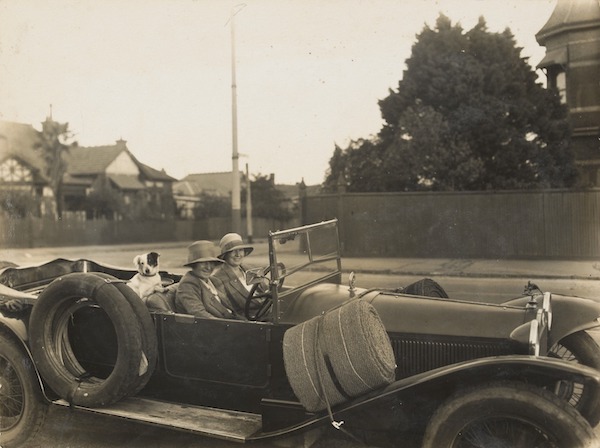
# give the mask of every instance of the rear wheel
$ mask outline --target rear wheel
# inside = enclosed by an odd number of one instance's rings
[[[579,363],[600,370],[600,348],[589,334],[584,331],[579,331],[568,336],[562,339],[549,350],[548,356],[558,358],[570,362]],[[585,386],[581,383],[571,382],[561,382],[560,386],[558,389],[558,395],[576,408],[588,421],[592,426],[596,426],[600,420],[600,387],[596,385]]]
[[[21,445],[28,439],[33,437],[42,425],[47,414],[48,406],[43,397],[40,385],[31,360],[22,346],[16,341],[0,333],[0,442],[3,448],[7,448]]]
[[[440,406],[434,414],[427,427],[422,446],[426,448],[486,448],[490,447],[509,448],[550,447],[555,448],[592,447],[597,442],[592,429],[586,420],[571,406],[550,392],[519,382],[502,382],[460,391]]]

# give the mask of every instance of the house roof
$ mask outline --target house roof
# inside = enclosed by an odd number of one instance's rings
[[[174,194],[182,196],[198,196],[203,192],[223,196],[227,196],[231,194],[232,185],[231,187],[232,172],[218,172],[214,173],[202,173],[190,174],[174,184],[173,189]],[[275,188],[280,191],[288,198],[294,199],[299,196],[299,185],[275,184]],[[321,185],[314,185],[310,186],[306,186],[306,193],[309,195],[315,195],[319,193],[321,189]],[[240,172],[241,181],[241,185],[245,186],[245,175]]]
[[[118,140],[115,145],[111,145],[91,147],[82,147],[72,148],[67,157],[68,167],[68,173],[74,176],[89,175],[97,175],[105,172],[108,167],[120,154],[124,152],[128,154],[146,179],[155,181],[172,182],[177,180],[170,176],[163,170],[159,171],[140,162],[136,158],[128,149],[124,140]]]
[[[202,191],[221,196],[230,196],[232,188],[232,172],[214,172],[212,173],[203,173],[189,174],[178,182],[174,184],[174,192],[186,195],[199,195]],[[240,182],[242,186],[245,181],[245,176],[240,171]]]
[[[191,181],[187,181],[183,180],[183,181],[176,182],[173,186],[173,193],[182,196],[198,196],[201,194],[202,190],[197,184]]]
[[[72,176],[67,172],[63,177],[63,182],[65,185],[76,186],[85,186],[87,187],[92,185],[94,181],[94,177],[90,176],[80,176],[76,177]]]
[[[547,39],[555,35],[568,31],[600,27],[600,2],[597,0],[558,0],[555,9],[546,23],[535,36],[539,44],[545,46]]]
[[[134,158],[140,169],[143,175],[147,178],[151,180],[157,181],[176,182],[177,179],[167,174],[164,169],[158,170],[155,169],[138,161]]]
[[[286,197],[291,198],[296,198],[299,196],[300,192],[299,188],[299,184],[292,185],[288,184],[276,184],[275,188],[283,193]],[[313,195],[319,194],[321,190],[321,185],[306,185],[306,194],[310,196]]]
[[[133,175],[115,174],[110,174],[107,176],[120,190],[143,190],[146,188],[144,184],[138,180],[138,176]]]
[[[5,121],[0,121],[0,161],[12,158],[16,159],[32,168],[42,179],[46,179],[44,172],[44,164],[43,160],[35,149],[36,144],[39,142],[39,131],[35,130],[32,125]]]
[[[84,147],[71,148],[66,158],[68,165],[68,173],[74,176],[100,174],[105,172],[107,168],[117,157],[120,153],[128,149],[114,145],[112,146]]]

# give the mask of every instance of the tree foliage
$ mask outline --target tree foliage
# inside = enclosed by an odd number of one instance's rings
[[[292,218],[293,214],[292,206],[290,201],[283,192],[277,189],[272,177],[258,173],[251,183],[251,190],[252,212],[253,217],[259,217],[284,221]],[[246,196],[246,188],[242,193],[242,201],[245,210]]]
[[[194,217],[197,219],[201,219],[213,217],[226,217],[231,216],[231,197],[223,197],[202,191],[199,196],[199,201],[194,210]]]
[[[13,190],[7,189],[0,192],[0,210],[2,211],[8,216],[12,218],[24,218],[30,216],[40,216],[40,200],[29,192],[18,190]]]
[[[453,25],[447,17],[440,15],[434,30],[426,26],[418,36],[397,91],[391,91],[379,104],[384,124],[378,135],[372,139],[352,141],[346,150],[336,146],[324,184],[326,189],[333,190],[343,172],[348,191],[461,190],[524,189],[543,187],[568,187],[574,185],[576,174],[573,155],[569,149],[570,133],[566,107],[560,103],[559,95],[536,82],[536,74],[522,56],[509,29],[501,33],[490,33],[482,17],[473,29],[466,32],[458,25]]]
[[[62,218],[62,189],[63,177],[67,169],[67,163],[65,157],[71,147],[76,146],[76,142],[72,141],[73,136],[68,127],[68,123],[58,123],[49,118],[42,122],[42,130],[39,134],[39,141],[35,149],[39,151],[44,162],[44,173],[48,180],[50,189],[52,190],[56,203],[58,219]]]
[[[111,220],[120,218],[127,209],[122,196],[117,190],[110,185],[108,181],[98,182],[87,196],[84,203],[82,205],[89,219],[98,219],[102,218]]]
[[[251,192],[252,216],[270,219],[282,220],[284,221],[290,219],[293,215],[293,208],[289,200],[281,191],[277,189],[271,177],[258,173],[251,182]],[[216,195],[205,192],[200,193],[200,200],[194,211],[194,215],[196,219],[200,219],[212,217],[226,217],[231,216],[232,211],[231,198]],[[247,189],[242,187],[241,194],[241,215],[246,217],[246,207]]]

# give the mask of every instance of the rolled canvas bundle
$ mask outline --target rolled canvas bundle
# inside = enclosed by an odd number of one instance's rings
[[[294,392],[304,407],[312,413],[327,408],[327,401],[333,406],[377,388],[390,384],[395,378],[395,360],[391,344],[383,324],[372,304],[356,298],[326,313],[295,326],[286,331],[283,341],[283,351],[286,374]]]

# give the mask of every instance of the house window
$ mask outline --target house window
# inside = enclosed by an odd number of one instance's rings
[[[22,165],[16,160],[11,158],[3,162],[0,166],[0,181],[9,182],[32,182],[33,178],[30,170]]]
[[[547,77],[549,87],[557,89],[561,99],[561,103],[567,104],[567,96],[566,75],[565,71],[561,65],[554,65],[548,68]]]
[[[566,73],[562,70],[557,73],[556,78],[556,87],[559,93],[561,99],[561,103],[563,104],[567,104],[567,100],[566,79]]]

